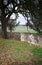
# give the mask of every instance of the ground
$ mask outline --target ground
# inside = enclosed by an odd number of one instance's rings
[[[38,33],[38,32],[34,30],[29,28],[27,32],[27,27],[25,26],[16,26],[14,30],[13,31],[13,32],[17,32],[22,33],[20,32],[25,33]],[[8,30],[7,30],[8,32],[10,31]]]
[[[10,40],[0,39],[0,65],[42,65],[42,48],[41,48],[37,46],[32,45],[24,42],[14,40]]]

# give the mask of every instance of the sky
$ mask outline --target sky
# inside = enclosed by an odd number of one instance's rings
[[[17,22],[21,22],[18,24],[22,25],[25,25],[27,21],[25,19],[22,14],[18,13],[19,17],[18,16]],[[15,17],[16,17],[14,13],[13,13],[10,18],[11,19],[15,19]],[[28,19],[31,25],[32,24],[33,26],[33,22],[32,22],[30,17],[28,17]]]
[[[20,25],[25,25],[26,21],[27,22],[23,16],[22,14],[18,13],[19,17],[18,16],[17,22],[20,22]],[[15,19],[15,14],[13,13],[10,18],[11,19]]]

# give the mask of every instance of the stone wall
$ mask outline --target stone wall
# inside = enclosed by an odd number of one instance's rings
[[[33,34],[21,33],[21,41],[22,41],[34,44],[42,44],[42,34]]]
[[[7,32],[8,36],[9,39],[20,40],[20,36],[21,38],[20,33],[12,33],[12,35],[10,35],[10,31],[8,34]]]

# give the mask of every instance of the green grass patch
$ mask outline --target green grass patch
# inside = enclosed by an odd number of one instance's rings
[[[27,65],[31,64],[32,61],[32,65],[34,62],[34,65],[35,65],[36,62],[36,65],[39,65],[41,64],[42,65],[42,48],[35,46],[29,44],[24,42],[13,40],[7,40],[3,39],[3,41],[1,38],[0,43],[0,65],[2,65],[4,59],[4,64],[6,61],[7,65],[9,64],[7,63],[9,63],[12,61],[18,62],[23,64],[20,65],[23,65],[24,62],[24,65],[27,64],[25,65],[29,64]],[[13,63],[12,65],[14,65]],[[1,59],[1,57],[2,57],[2,58]],[[11,61],[10,60],[11,58]],[[38,64],[38,63],[39,63],[39,64]]]
[[[34,33],[38,34],[38,32],[34,30],[29,28],[27,32],[27,27],[25,26],[16,26],[14,30],[12,31],[14,32],[25,33],[32,33],[36,34]],[[8,31],[9,33],[9,30]]]
[[[34,56],[39,56],[37,57],[42,58],[42,48],[38,47],[34,46],[36,47],[32,46],[31,48],[31,52],[32,52]]]

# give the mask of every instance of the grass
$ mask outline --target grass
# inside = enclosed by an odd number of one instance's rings
[[[29,29],[27,32],[27,27],[25,26],[18,26],[14,28],[16,29],[12,31],[15,32],[17,32],[22,33],[20,32],[25,33],[38,33],[38,32],[32,29]],[[9,33],[9,30],[8,31]]]
[[[32,45],[29,44],[24,42],[13,40],[9,40],[1,39],[0,42],[0,65],[42,65],[42,48]]]

